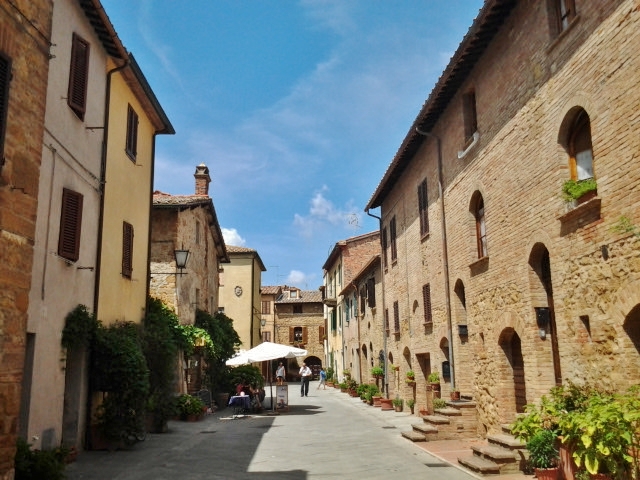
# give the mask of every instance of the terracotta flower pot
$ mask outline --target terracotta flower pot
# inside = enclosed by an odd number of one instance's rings
[[[385,411],[392,410],[394,408],[392,403],[392,399],[382,398],[381,398],[380,402],[381,410]]]
[[[559,473],[560,469],[558,466],[553,468],[541,469],[535,468],[535,475],[538,480],[558,480]]]

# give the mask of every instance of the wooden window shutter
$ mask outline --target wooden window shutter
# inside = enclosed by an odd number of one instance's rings
[[[63,189],[59,238],[58,249],[58,255],[74,262],[78,260],[79,256],[83,202],[83,195],[77,192],[67,189]]]
[[[400,329],[399,306],[399,305],[398,301],[393,302],[394,318],[394,331],[399,333]]]
[[[429,232],[428,211],[427,180],[426,182],[426,178],[418,187],[418,197],[419,209],[420,225],[420,229],[421,237],[425,235]]]
[[[293,327],[289,327],[289,342],[292,343],[294,342],[295,338],[295,328]]]
[[[302,328],[302,343],[306,345],[308,341],[308,327],[304,326]]]
[[[388,240],[387,227],[383,227],[382,234],[382,239],[383,261],[383,267],[386,269],[388,265],[387,251],[388,247]]]
[[[390,328],[389,325],[389,310],[387,309],[385,309],[384,316],[385,330],[388,332]]]
[[[429,324],[433,322],[432,316],[431,297],[430,288],[430,284],[424,284],[423,287],[423,294],[424,316],[424,323]]]
[[[325,327],[323,326],[319,326],[319,343],[322,344],[323,344],[324,339],[325,335]]]
[[[375,292],[375,280],[374,278],[370,278],[367,282],[367,292],[368,306],[373,309],[376,305]]]
[[[133,247],[134,233],[133,226],[127,222],[123,222],[123,244],[122,267],[122,275],[130,279],[132,275],[132,265]]]
[[[84,116],[86,109],[86,101],[88,81],[89,59],[89,55],[90,47],[89,43],[74,33],[72,40],[71,60],[67,101],[68,105],[81,120],[84,120]]]
[[[1,54],[0,55],[0,169],[4,161],[4,144],[8,111],[9,88],[11,77],[11,62],[9,58]]]
[[[394,261],[397,259],[397,248],[396,225],[396,217],[394,216],[390,222],[389,229],[390,233],[391,253],[391,260]]]
[[[125,150],[128,155],[132,160],[136,160],[137,150],[138,124],[138,116],[134,109],[129,104],[128,108],[127,125],[126,147]]]

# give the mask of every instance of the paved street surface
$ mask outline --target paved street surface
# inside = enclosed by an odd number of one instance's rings
[[[316,390],[317,382],[311,382],[309,397],[300,398],[298,383],[289,384],[289,411],[276,415],[260,415],[232,418],[233,410],[229,408],[219,410],[198,422],[170,422],[168,434],[148,434],[147,439],[129,450],[113,452],[82,452],[77,461],[67,467],[68,480],[254,479],[259,480],[353,479],[383,480],[415,478],[439,480],[469,480],[477,477],[431,454],[419,446],[401,437],[400,433],[420,419],[407,413],[380,410],[335,389]]]

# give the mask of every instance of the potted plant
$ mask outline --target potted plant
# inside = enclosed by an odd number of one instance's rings
[[[176,401],[177,410],[181,420],[186,421],[197,421],[202,417],[204,404],[199,398],[188,394],[181,394]]]
[[[447,407],[447,404],[445,400],[440,398],[434,398],[433,403],[434,410],[442,409]]]
[[[438,371],[434,371],[429,374],[427,378],[427,382],[430,384],[431,390],[435,392],[439,392],[440,390],[440,379]]]
[[[559,461],[559,453],[556,447],[557,435],[555,431],[545,429],[541,429],[527,442],[526,446],[529,453],[529,461],[531,465],[535,470],[535,475],[538,480],[557,480],[559,469],[558,465]]]
[[[412,398],[408,398],[406,402],[407,406],[410,408],[411,414],[414,414],[415,402],[416,401]]]
[[[568,202],[575,202],[578,204],[583,203],[597,195],[597,184],[595,178],[587,178],[589,179],[577,180],[570,179],[564,182],[562,186],[562,195],[564,200]]]
[[[391,399],[383,397],[380,400],[380,406],[382,411],[388,411],[393,410],[393,406],[392,399]]]
[[[396,412],[402,412],[404,403],[403,399],[397,397],[392,400],[392,402]]]
[[[372,367],[371,371],[371,375],[375,378],[377,379],[385,377],[384,376],[384,372],[383,368],[379,366],[374,366],[376,367]]]
[[[351,378],[351,373],[349,369],[345,369],[344,371],[343,369],[343,375],[347,381],[348,380]]]
[[[640,471],[637,449],[640,442],[640,387],[636,386],[623,394],[613,394],[593,390],[581,407],[567,413],[558,419],[563,442],[573,446],[573,457],[578,467],[584,467],[594,478],[627,479],[633,478],[633,471],[637,475]]]
[[[450,397],[452,401],[459,401],[460,399],[460,390],[456,387],[455,387],[451,389],[450,393]]]
[[[408,385],[415,385],[415,372],[412,370],[408,370],[406,373],[406,378],[405,380]]]

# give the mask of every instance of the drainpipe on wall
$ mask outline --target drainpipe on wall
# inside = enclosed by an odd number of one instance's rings
[[[123,64],[107,72],[103,132],[103,139],[101,155],[100,178],[99,188],[100,200],[100,206],[98,226],[95,281],[94,292],[94,305],[93,312],[98,319],[98,304],[100,284],[101,260],[104,213],[104,188],[106,181],[106,171],[107,153],[108,135],[109,131],[108,126],[110,110],[109,109],[110,99],[111,79],[113,74],[122,70],[129,66],[128,58]]]
[[[385,361],[384,364],[384,383],[383,388],[385,396],[388,400],[389,396],[389,384],[387,367],[388,363],[387,348],[387,337],[385,325],[386,310],[385,297],[385,285],[384,281],[385,275],[383,262],[384,260],[382,222],[382,218],[370,213],[368,208],[365,211],[367,215],[378,220],[379,226],[379,237],[381,253],[381,277],[382,299],[382,325],[383,347]]]
[[[448,347],[451,379],[451,387],[455,389],[455,376],[452,327],[451,304],[449,278],[449,267],[446,228],[446,223],[443,188],[443,172],[442,157],[441,138],[432,133],[422,131],[416,126],[415,131],[422,136],[432,138],[436,140],[437,144],[438,178],[438,185],[441,209],[441,225],[443,258],[444,280],[446,302],[447,324]]]

